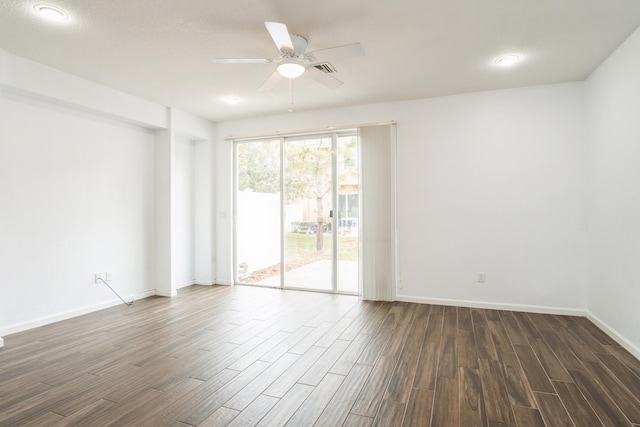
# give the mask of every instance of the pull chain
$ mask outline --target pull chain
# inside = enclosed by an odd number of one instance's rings
[[[288,111],[289,113],[293,112],[293,104],[294,106],[293,97],[293,79],[289,79],[289,87],[290,101],[290,105]]]

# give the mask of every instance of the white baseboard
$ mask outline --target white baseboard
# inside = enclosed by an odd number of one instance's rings
[[[640,348],[634,344],[607,324],[592,313],[588,311],[586,313],[586,317],[596,325],[600,329],[617,342],[628,351],[633,354],[636,358],[640,359]]]
[[[196,278],[193,284],[198,285],[207,286],[211,286],[215,284],[213,280],[209,278],[204,279],[200,279]]]
[[[233,280],[228,280],[216,279],[215,282],[216,285],[233,286],[234,284]]]
[[[4,340],[1,336],[0,339],[0,348],[4,347]]]
[[[176,289],[180,289],[186,287],[191,286],[195,284],[195,280],[189,280],[177,284],[176,287]]]
[[[174,289],[170,291],[163,290],[157,289],[155,291],[155,295],[159,296],[168,297],[173,297],[177,295],[177,290]]]
[[[134,301],[137,300],[144,299],[156,295],[156,291],[155,289],[151,289],[138,294],[132,297],[129,298]],[[127,298],[124,299],[127,300]]]
[[[53,323],[93,312],[115,306],[123,302],[116,298],[114,299],[80,308],[42,317],[27,321],[7,326],[0,329],[0,336],[4,336]],[[138,300],[156,295],[156,290],[148,290],[138,294],[122,297],[126,301]]]
[[[418,297],[402,295],[396,295],[396,301],[438,305],[453,306],[486,309],[512,311],[562,315],[579,316],[586,316],[586,310],[582,309],[528,305],[514,304],[495,303],[475,301],[432,298]]]
[[[487,309],[514,311],[537,313],[576,316],[586,317],[590,320],[599,328],[637,358],[640,359],[640,348],[619,333],[592,313],[585,309],[541,306],[496,303],[472,301],[431,298],[417,297],[402,295],[397,295],[395,300],[403,302],[409,302],[425,304],[452,306]]]
[[[640,348],[635,345],[592,313],[586,310],[571,308],[551,307],[527,305],[494,303],[473,301],[418,297],[402,295],[397,295],[395,300],[403,302],[475,308],[552,314],[578,316],[585,316],[608,335],[640,360]],[[118,298],[108,301],[28,321],[8,326],[0,329],[0,334],[4,336],[34,328],[111,307],[122,303]],[[139,300],[155,295],[171,297],[178,294],[175,290],[170,292],[154,289],[123,298],[127,300]],[[232,286],[234,281],[217,280],[215,284],[221,285]],[[0,349],[4,346],[4,339],[0,335]],[[206,282],[202,285],[211,285]]]

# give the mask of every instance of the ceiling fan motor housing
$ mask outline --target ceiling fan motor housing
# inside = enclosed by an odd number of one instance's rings
[[[293,47],[295,52],[282,52],[285,54],[287,53],[292,54],[295,56],[303,56],[305,52],[308,45],[307,39],[301,36],[292,34],[290,35]]]

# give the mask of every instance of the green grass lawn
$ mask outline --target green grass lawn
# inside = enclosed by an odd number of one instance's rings
[[[293,260],[301,261],[305,260],[304,264],[317,260],[326,259],[330,259],[332,244],[332,236],[327,234],[323,235],[323,250],[320,254],[316,249],[317,236],[298,233],[286,233],[285,238],[285,253],[288,260],[295,261]],[[358,236],[338,236],[338,260],[358,261]]]
[[[316,249],[316,235],[309,235],[298,233],[285,233],[285,265],[286,271],[298,268],[310,263],[321,260],[331,260],[332,240],[332,235],[323,235],[323,251],[319,252]],[[358,236],[339,236],[338,247],[339,256],[338,261],[358,261]],[[280,275],[280,264],[278,264],[252,272],[241,280],[246,283],[256,283],[269,277]]]

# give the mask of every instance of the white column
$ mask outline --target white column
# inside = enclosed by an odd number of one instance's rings
[[[212,285],[214,281],[213,255],[214,235],[214,181],[213,171],[214,159],[213,143],[209,140],[195,142],[195,174],[194,191],[195,195],[194,212],[194,268],[196,284],[205,285]]]
[[[172,186],[174,147],[174,139],[172,130],[158,130],[155,135],[155,208],[155,232],[155,275],[154,280],[157,295],[172,297],[178,293],[172,279]]]

